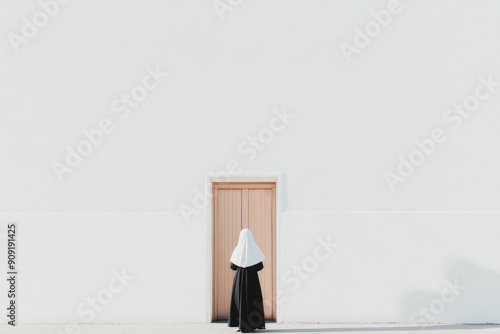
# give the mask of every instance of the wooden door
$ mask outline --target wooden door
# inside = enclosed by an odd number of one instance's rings
[[[276,303],[275,299],[276,283],[275,238],[276,194],[276,185],[273,181],[264,183],[213,183],[213,268],[212,320],[224,320],[228,319],[229,310],[232,287],[235,272],[229,268],[231,254],[237,244],[240,231],[245,228],[250,229],[257,244],[266,257],[263,263],[264,269],[259,272],[259,276],[263,297],[265,318],[276,320]]]

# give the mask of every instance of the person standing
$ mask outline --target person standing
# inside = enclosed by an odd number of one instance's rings
[[[234,250],[230,259],[230,268],[236,272],[233,283],[228,323],[228,327],[240,327],[235,331],[248,332],[253,332],[257,329],[265,329],[265,323],[263,301],[258,272],[264,268],[262,261],[266,258],[257,245],[250,230],[244,228],[240,233],[238,243]]]

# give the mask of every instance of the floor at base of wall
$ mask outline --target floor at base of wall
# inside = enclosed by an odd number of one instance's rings
[[[70,325],[58,324],[36,324],[11,326],[7,325],[0,325],[0,333],[12,333],[35,334],[39,333],[68,334],[137,334],[141,333],[156,334],[174,333],[178,334],[187,333],[213,334],[218,333],[234,333],[235,328],[229,328],[226,323],[200,323],[157,325],[134,325],[108,324],[104,325],[98,324],[74,324]],[[500,325],[427,325],[379,324],[375,325],[371,324],[364,325],[358,324],[281,324],[271,322],[266,324],[266,330],[259,330],[255,333],[279,333],[283,334],[290,333],[313,333],[388,334],[406,333],[404,334],[421,333],[424,329],[426,334],[473,334],[477,333],[486,334],[492,333],[500,334]]]

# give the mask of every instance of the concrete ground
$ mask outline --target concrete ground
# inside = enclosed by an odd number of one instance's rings
[[[500,334],[500,325],[431,325],[421,326],[397,324],[393,325],[385,324],[370,325],[350,324],[286,324],[266,323],[267,330],[256,331],[260,333],[318,333],[381,334],[438,334],[473,334],[478,333],[483,334]],[[14,327],[6,325],[0,325],[0,333],[12,333],[35,334],[39,333],[48,334],[149,334],[171,333],[180,334],[186,333],[197,334],[234,333],[234,328],[229,328],[226,323],[201,323],[191,324],[151,325],[129,325],[111,324],[107,325],[75,324],[71,326],[62,324],[54,325],[43,324],[29,325],[18,325]]]

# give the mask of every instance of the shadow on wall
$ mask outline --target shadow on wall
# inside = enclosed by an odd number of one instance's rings
[[[373,327],[344,327],[322,328],[317,328],[285,329],[266,329],[265,333],[273,332],[280,333],[278,332],[296,333],[305,332],[303,333],[324,332],[332,333],[347,332],[376,332],[380,333],[385,332],[413,333],[419,333],[424,328],[427,330],[476,330],[480,329],[481,330],[491,328],[500,328],[500,325],[428,325],[424,327],[420,326],[395,326],[389,327],[385,326]]]
[[[488,268],[463,260],[449,260],[443,279],[441,291],[414,291],[405,296],[402,303],[402,310],[408,317],[408,323],[464,323],[487,324],[500,323],[500,274]]]

